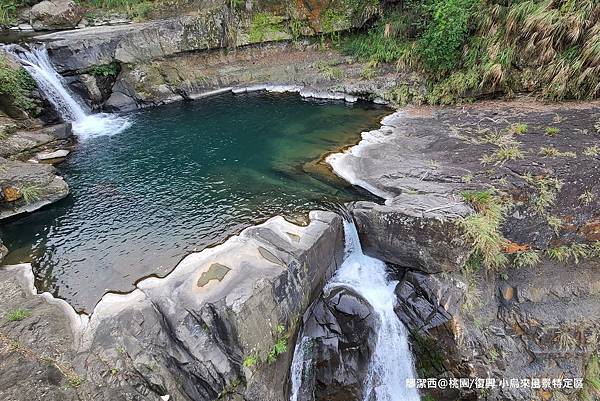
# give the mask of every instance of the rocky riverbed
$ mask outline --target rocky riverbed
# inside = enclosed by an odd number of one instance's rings
[[[398,280],[396,313],[409,329],[420,378],[581,379],[583,388],[425,389],[422,394],[430,399],[585,400],[597,398],[599,310],[600,298],[598,187],[600,106],[597,102],[546,104],[528,100],[482,102],[458,107],[407,107],[385,118],[380,129],[364,134],[361,144],[327,159],[339,176],[381,197],[383,201],[348,204],[366,253],[388,263],[392,279]],[[305,392],[306,399],[360,399],[360,383],[373,348],[369,308],[359,296],[338,292],[322,296],[322,286],[341,262],[344,247],[340,215],[316,211],[305,228],[277,218],[247,230],[216,247],[188,256],[165,279],[149,278],[138,283],[131,294],[106,294],[89,316],[77,315],[68,304],[35,290],[30,266],[0,267],[0,397],[11,400],[74,399],[139,400],[286,400],[289,395],[289,369],[296,336],[303,325],[332,343],[316,351],[322,373]],[[388,65],[369,66],[312,41],[270,42],[290,34],[287,30],[253,41],[249,18],[231,19],[216,8],[210,13],[115,27],[95,27],[46,35],[42,38],[71,87],[94,109],[121,111],[203,96],[217,91],[280,85],[315,94],[385,101],[399,82],[418,92],[422,85]],[[67,195],[68,188],[41,155],[70,148],[65,129],[43,130],[41,122],[7,107],[19,127],[0,140],[1,217],[14,217]],[[489,234],[498,250],[491,256],[482,253],[476,232]],[[311,35],[324,33],[317,13],[310,13]],[[222,27],[239,27],[234,39]],[[56,121],[55,115],[47,111],[43,121]],[[350,25],[360,27],[366,19],[358,19]],[[0,259],[6,251],[0,242]]]

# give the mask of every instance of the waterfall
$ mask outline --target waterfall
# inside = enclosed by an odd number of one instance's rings
[[[406,379],[415,378],[414,366],[408,342],[406,329],[394,311],[396,297],[394,292],[397,282],[389,280],[384,262],[363,254],[357,231],[353,222],[344,221],[345,243],[345,259],[339,269],[326,285],[324,290],[326,294],[338,287],[347,287],[363,297],[378,315],[380,323],[375,347],[363,386],[363,401],[419,401],[420,397],[417,390],[406,386]],[[306,363],[304,353],[305,343],[307,339],[303,337],[295,350],[291,371],[291,401],[297,401],[301,385],[303,370]]]
[[[131,125],[128,119],[111,114],[106,113],[90,114],[83,102],[77,99],[75,95],[68,90],[64,83],[62,78],[54,68],[49,58],[46,48],[42,46],[28,50],[15,45],[8,45],[3,48],[19,61],[35,81],[38,87],[59,114],[62,119],[73,124],[73,132],[83,139],[96,136],[117,134]]]

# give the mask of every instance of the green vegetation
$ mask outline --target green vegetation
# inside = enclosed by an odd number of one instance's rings
[[[244,367],[250,368],[254,367],[263,361],[269,364],[271,364],[275,362],[279,356],[287,351],[288,341],[289,337],[286,332],[286,328],[282,325],[277,325],[276,328],[275,338],[275,342],[263,360],[257,352],[255,352],[245,357],[242,363]]]
[[[0,131],[0,140],[4,140],[8,138],[16,133],[18,129],[16,125],[8,125],[3,127]]]
[[[9,312],[7,316],[7,319],[12,322],[22,321],[23,320],[30,316],[31,316],[31,311],[21,308],[19,308]]]
[[[546,127],[545,130],[546,135],[550,136],[554,136],[558,134],[560,131],[558,128],[554,127]]]
[[[600,34],[596,22],[596,0],[524,0],[505,2],[490,0],[405,0],[395,7],[389,7],[382,18],[365,33],[348,37],[341,45],[342,51],[366,59],[397,63],[399,69],[408,68],[421,74],[428,81],[426,100],[431,103],[452,103],[470,100],[479,95],[493,92],[511,95],[520,91],[534,92],[544,98],[555,100],[571,98],[580,99],[597,98],[600,92]]]
[[[343,76],[343,72],[340,68],[336,67],[334,63],[328,62],[324,62],[326,63],[320,63],[316,66],[319,72],[324,75],[327,79],[338,79],[342,77]]]
[[[507,243],[500,230],[501,225],[504,219],[504,214],[510,205],[498,196],[493,189],[484,191],[470,192],[463,193],[464,199],[472,205],[475,210],[475,213],[459,220],[458,223],[474,247],[473,260],[480,261],[482,266],[488,269],[497,269],[505,265],[508,258],[504,255],[503,250]]]
[[[249,368],[251,368],[255,366],[260,362],[260,358],[256,354],[252,354],[248,356],[243,360],[243,366]]]
[[[511,128],[512,133],[513,133],[516,135],[523,135],[527,133],[528,129],[528,125],[524,123],[515,123]]]
[[[586,189],[578,198],[579,202],[583,205],[587,205],[591,203],[594,199],[594,197],[591,191],[587,190]]]
[[[520,147],[520,144],[514,144],[510,145],[501,145],[498,150],[491,154],[484,155],[480,160],[483,165],[494,163],[497,165],[501,165],[508,161],[513,160],[522,159],[524,158],[524,154]]]
[[[577,154],[576,153],[571,151],[563,152],[560,151],[556,148],[552,146],[547,146],[549,147],[540,147],[539,153],[538,154],[543,157],[567,157],[576,158]]]
[[[119,64],[115,62],[112,63],[103,65],[98,65],[91,68],[90,73],[95,76],[101,76],[105,77],[110,76],[115,76],[119,74],[120,68]]]
[[[38,200],[41,198],[41,190],[38,186],[34,185],[23,185],[20,189],[21,194],[25,203],[29,204]]]
[[[35,87],[35,83],[28,73],[24,69],[17,66],[13,66],[5,56],[0,53],[0,95],[8,97],[15,106],[26,111],[35,111],[36,107],[35,103],[30,97],[31,90]]]
[[[547,216],[547,224],[548,224],[550,228],[552,228],[556,236],[558,236],[562,227],[562,223],[563,223],[561,219],[555,216],[549,216],[551,215]]]
[[[584,380],[584,386],[580,393],[580,397],[582,401],[591,401],[596,400],[600,398],[600,357],[598,353],[594,353],[590,358],[586,365],[585,369]]]
[[[172,10],[185,4],[182,0],[76,0],[80,5],[88,10],[85,17],[93,19],[98,14],[115,12],[124,14],[135,20],[144,20],[150,18],[153,13],[165,10]]]
[[[274,363],[277,360],[278,356],[286,352],[288,343],[288,336],[285,327],[281,325],[276,326],[277,337],[275,343],[269,352],[267,356],[267,362],[270,364]]]
[[[595,157],[599,155],[600,153],[600,147],[597,145],[592,145],[594,146],[590,146],[584,149],[583,154],[586,156],[591,157]]]
[[[600,257],[600,240],[592,244],[586,244],[576,243],[569,245],[565,245],[547,249],[546,253],[548,257],[563,263],[572,260],[576,265],[583,259],[587,258]]]
[[[258,42],[269,39],[275,33],[284,31],[282,24],[284,18],[263,12],[259,12],[253,16],[250,34],[249,38],[251,42]]]
[[[539,214],[545,214],[547,209],[551,206],[553,206],[557,195],[563,185],[562,181],[554,177],[534,176],[528,174],[523,177],[526,182],[535,187],[538,191],[532,200],[534,210]]]
[[[527,251],[518,252],[514,254],[513,261],[513,265],[518,268],[527,267],[532,267],[538,264],[540,260],[540,255],[539,251],[533,250],[525,250]]]
[[[15,22],[18,7],[20,6],[20,2],[13,0],[3,0],[0,4],[0,28],[9,26]]]

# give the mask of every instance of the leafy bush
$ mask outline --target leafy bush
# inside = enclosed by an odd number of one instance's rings
[[[466,40],[468,32],[468,25],[472,12],[475,0],[439,0],[434,3],[432,20],[419,42],[418,49],[419,55],[426,69],[433,74],[441,74],[446,73],[455,68],[459,63],[462,53],[462,47]]]
[[[426,100],[432,104],[448,104],[468,101],[483,94],[500,93],[532,92],[550,100],[597,98],[600,94],[600,30],[598,26],[597,0],[525,0],[506,2],[491,0],[405,0],[401,6],[389,9],[384,16],[365,33],[351,35],[341,47],[345,52],[362,58],[395,63],[401,68],[407,67],[424,75],[428,80],[429,86]]]
[[[17,8],[17,3],[13,0],[3,0],[0,4],[0,28],[10,26],[14,22],[16,14]]]
[[[99,76],[107,77],[108,76],[115,76],[119,74],[120,68],[119,64],[115,62],[112,63],[103,65],[100,65],[92,67],[91,71],[90,71],[92,75]]]
[[[30,97],[31,90],[35,87],[35,83],[29,74],[22,68],[12,66],[4,55],[0,54],[0,95],[5,96],[10,99],[15,106],[24,110],[29,111],[35,110],[36,105]]]

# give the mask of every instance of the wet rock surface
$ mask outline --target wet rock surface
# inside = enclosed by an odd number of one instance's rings
[[[379,320],[369,303],[349,288],[339,287],[320,298],[306,312],[301,336],[311,338],[305,345],[310,355],[310,367],[303,373],[303,383],[298,400],[363,400],[363,380],[367,374],[377,335]]]

